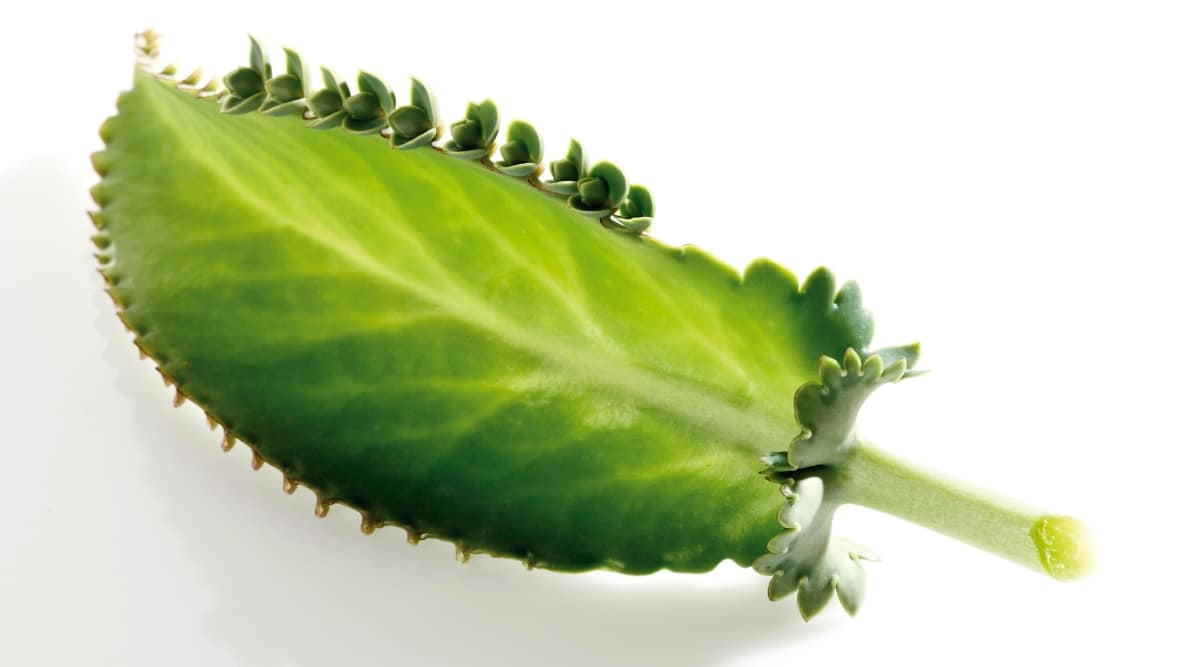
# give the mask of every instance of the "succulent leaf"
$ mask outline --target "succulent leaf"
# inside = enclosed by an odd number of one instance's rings
[[[141,346],[174,382],[265,461],[318,492],[323,507],[336,500],[361,509],[373,525],[394,522],[480,550],[567,571],[603,567],[628,572],[707,570],[726,557],[748,565],[776,531],[776,495],[752,464],[762,442],[786,442],[794,428],[785,396],[797,385],[818,378],[817,357],[868,344],[833,306],[833,291],[801,293],[793,276],[770,262],[753,263],[743,277],[695,248],[679,249],[580,223],[575,212],[525,184],[429,151],[392,151],[384,141],[362,141],[341,132],[323,133],[260,114],[221,116],[214,104],[140,73],[106,128],[105,176],[98,190],[113,294]],[[457,465],[468,450],[474,465]]]
[[[303,60],[294,50],[284,47],[287,74],[293,77],[303,83],[306,88],[307,85],[307,75]]]
[[[395,109],[395,96],[391,89],[387,87],[381,79],[367,72],[360,72],[358,78],[358,85],[360,92],[368,92],[373,94],[379,109],[378,115],[385,116]]]
[[[440,119],[437,102],[434,96],[420,80],[414,77],[411,80],[410,100],[412,105],[424,110],[430,121],[431,125],[435,127],[440,124]]]
[[[1094,563],[1084,523],[977,489],[904,461],[857,439],[853,426],[860,406],[877,386],[914,376],[916,344],[863,353],[874,329],[855,282],[837,288],[828,270],[815,270],[797,292],[795,276],[763,259],[750,264],[743,277],[703,252],[607,233],[609,227],[640,236],[655,214],[650,193],[605,161],[589,168],[578,141],[551,167],[552,181],[537,183],[542,140],[528,123],[511,123],[499,165],[490,162],[499,115],[491,100],[469,105],[444,148],[401,160],[379,154],[380,143],[309,133],[301,124],[264,125],[263,117],[309,110],[308,127],[382,134],[398,149],[429,145],[441,132],[433,96],[414,78],[410,105],[396,109],[394,94],[374,75],[359,73],[357,94],[322,67],[323,89],[310,95],[299,55],[286,49],[287,73],[274,78],[260,44],[251,37],[250,66],[231,71],[219,106],[211,105],[216,79],[199,89],[200,70],[177,80],[174,66],[157,67],[157,35],[148,30],[135,38],[140,73],[100,132],[107,148],[91,158],[103,180],[93,188],[96,258],[118,312],[142,355],[153,357],[180,404],[191,398],[202,405],[212,427],[223,426],[222,450],[241,439],[252,448],[254,469],[268,462],[282,469],[286,493],[303,483],[316,491],[318,517],[339,501],[360,511],[364,535],[385,524],[403,525],[413,542],[428,534],[454,539],[460,561],[481,550],[553,569],[704,570],[726,557],[747,565],[765,526],[762,499],[738,463],[756,443],[781,440],[778,387],[801,380],[792,402],[798,432],[788,449],[759,457],[786,500],[774,517],[782,528],[752,565],[766,576],[771,600],[794,593],[806,620],[837,597],[852,616],[863,602],[865,548],[830,534],[836,508],[847,502],[890,512],[1064,581],[1085,576]],[[527,178],[538,190],[496,183],[492,170]],[[485,169],[457,166],[437,153],[482,160]],[[571,209],[604,224],[578,226]],[[567,208],[543,196],[546,191],[567,196]],[[562,499],[578,499],[580,509],[560,509]],[[462,450],[478,465],[460,466]],[[256,110],[247,120],[223,119]]]
[[[262,80],[270,79],[272,76],[271,66],[266,58],[264,49],[256,38],[252,34],[249,38],[251,43],[249,61],[250,59],[250,67],[259,73]]]

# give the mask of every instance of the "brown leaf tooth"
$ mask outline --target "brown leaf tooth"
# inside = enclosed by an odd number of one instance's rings
[[[134,326],[130,322],[127,318],[123,307],[115,295],[109,294],[118,304],[118,310],[116,314],[118,318],[128,332],[133,333],[137,338],[138,332]],[[166,386],[170,386],[169,382]]]
[[[375,532],[377,525],[366,513],[362,513],[361,532],[365,535],[370,535]]]
[[[87,214],[92,222],[93,226],[98,230],[104,230],[104,224],[102,216],[100,211],[88,211]]]
[[[206,410],[204,413],[208,427],[212,430],[216,430],[218,423],[216,419],[211,413]],[[141,347],[142,346],[138,345],[140,351]]]
[[[296,490],[298,485],[297,481],[286,476],[283,477],[283,481],[282,488],[283,492],[289,495],[293,494]]]
[[[160,367],[156,367],[156,371],[160,374],[165,387],[171,387],[176,384],[173,378],[165,371]]]
[[[422,533],[414,528],[409,527],[405,527],[406,537],[408,543],[414,546],[418,545],[424,537]]]
[[[323,518],[327,516],[330,508],[330,502],[323,499],[318,495],[315,508],[315,515],[319,518]]]
[[[176,388],[173,403],[174,407],[180,407],[185,403],[186,398],[182,391],[177,387]]]
[[[262,468],[264,462],[261,456],[257,452],[253,452],[251,459],[251,468],[256,471]]]
[[[235,443],[235,436],[229,429],[225,429],[221,445],[222,451],[229,452],[233,447]]]
[[[471,552],[470,548],[460,542],[455,542],[455,557],[457,561],[464,564],[468,562],[470,558]]]

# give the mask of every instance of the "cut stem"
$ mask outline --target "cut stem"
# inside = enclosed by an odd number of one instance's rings
[[[1091,538],[1085,524],[1073,518],[1055,515],[1017,500],[988,491],[905,460],[860,441],[851,457],[838,466],[843,501],[882,511],[933,530],[1059,580],[1073,580],[1085,576],[1092,568]]]

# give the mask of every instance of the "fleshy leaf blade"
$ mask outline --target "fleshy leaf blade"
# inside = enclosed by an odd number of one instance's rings
[[[788,398],[795,386],[816,378],[818,356],[867,346],[825,292],[801,294],[787,272],[759,269],[753,282],[693,248],[677,249],[603,229],[526,185],[431,151],[393,151],[379,138],[312,132],[299,117],[221,116],[215,106],[140,74],[110,126],[103,213],[116,259],[110,270],[126,319],[169,376],[286,474],[375,517],[496,553],[568,571],[604,566],[627,572],[708,570],[725,557],[748,565],[776,531],[777,493],[756,474],[763,443],[786,443],[795,431]]]

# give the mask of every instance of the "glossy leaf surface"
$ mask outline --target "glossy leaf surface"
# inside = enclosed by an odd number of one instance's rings
[[[605,228],[525,183],[431,150],[395,151],[380,137],[312,131],[299,116],[222,115],[216,103],[194,97],[143,73],[104,130],[108,148],[95,160],[105,178],[96,190],[114,294],[140,344],[178,385],[269,462],[329,500],[359,508],[373,523],[392,522],[476,549],[566,571],[602,567],[628,572],[708,570],[726,557],[748,566],[777,532],[778,490],[759,476],[762,452],[786,448],[796,434],[792,401],[797,387],[817,379],[820,356],[865,351],[871,335],[870,319],[853,298],[838,307],[832,275],[818,269],[799,290],[792,274],[767,261],[754,262],[744,276],[693,248],[680,249]]]

